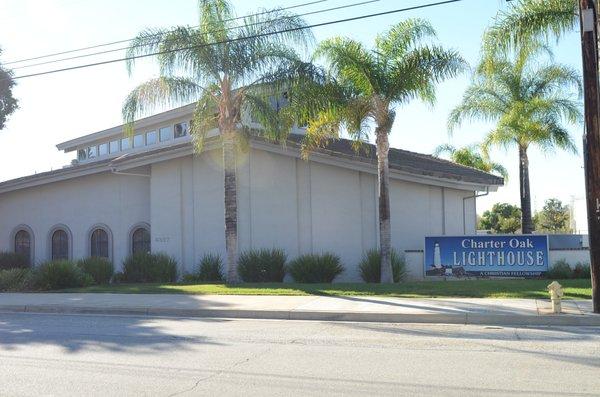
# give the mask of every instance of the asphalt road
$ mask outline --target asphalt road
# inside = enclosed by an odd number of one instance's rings
[[[226,395],[303,395],[376,395],[380,396],[421,395],[479,396],[486,395],[541,395],[600,396],[600,328],[512,328],[454,325],[424,325],[256,320],[189,319],[151,319],[144,317],[20,314],[0,314],[0,396],[141,395],[161,396]]]

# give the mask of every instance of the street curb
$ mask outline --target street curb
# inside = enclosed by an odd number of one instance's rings
[[[237,318],[250,319],[293,320],[362,322],[401,323],[454,324],[489,325],[562,326],[600,326],[600,315],[589,314],[583,315],[572,315],[568,314],[554,315],[489,314],[475,313],[421,313],[417,314],[372,312],[303,311],[299,310],[252,310],[230,309],[190,309],[168,308],[128,307],[117,307],[107,308],[83,306],[43,305],[0,305],[0,312],[5,313],[73,314],[106,315],[125,315],[159,317]]]

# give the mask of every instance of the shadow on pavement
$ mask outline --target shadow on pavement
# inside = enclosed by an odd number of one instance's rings
[[[184,349],[195,344],[219,345],[220,343],[200,335],[191,335],[185,332],[168,332],[157,324],[159,319],[145,316],[125,315],[114,316],[88,315],[13,313],[0,313],[0,350],[12,350],[25,345],[50,345],[59,346],[70,352],[76,352],[85,350],[122,352],[133,350],[143,353],[149,353],[165,350]],[[205,322],[226,322],[231,321],[226,319],[217,319],[204,318],[193,320]],[[182,322],[190,320],[184,317],[169,317],[169,321],[176,322]],[[180,295],[178,301],[186,298]]]

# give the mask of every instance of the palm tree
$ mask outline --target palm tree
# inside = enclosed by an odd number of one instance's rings
[[[451,131],[466,119],[476,119],[495,123],[495,127],[487,134],[483,144],[485,151],[492,146],[500,146],[505,148],[517,146],[519,154],[520,195],[522,214],[522,229],[524,234],[530,234],[532,229],[528,150],[533,144],[546,152],[558,148],[576,152],[575,146],[568,132],[562,125],[563,121],[575,123],[581,120],[580,104],[572,98],[571,89],[576,87],[581,95],[581,83],[577,72],[566,66],[550,63],[542,64],[541,54],[550,50],[538,43],[531,43],[520,47],[511,54],[499,52],[482,61],[474,75],[472,83],[465,93],[461,104],[451,112],[448,123]]]
[[[470,167],[475,168],[488,173],[495,173],[501,176],[506,180],[508,179],[508,173],[505,167],[498,163],[491,161],[488,154],[484,149],[482,152],[480,145],[471,145],[458,148],[448,144],[443,144],[436,147],[433,155],[437,157],[443,154],[448,154],[453,162]]]
[[[315,53],[314,58],[325,62],[327,73],[324,80],[311,86],[304,84],[292,97],[292,107],[300,108],[300,122],[309,121],[304,147],[309,149],[322,144],[326,139],[338,137],[343,129],[358,143],[366,139],[374,126],[378,164],[379,208],[379,228],[381,263],[381,282],[392,283],[393,279],[390,259],[391,245],[388,154],[389,148],[389,136],[396,117],[395,109],[417,97],[432,104],[435,99],[435,84],[447,78],[455,76],[465,68],[465,63],[456,51],[446,50],[437,45],[427,45],[423,41],[435,37],[435,31],[428,22],[418,19],[410,19],[394,25],[389,31],[377,36],[374,49],[368,49],[359,42],[348,38],[337,37],[322,42]]]
[[[123,107],[123,116],[130,131],[133,120],[161,106],[172,106],[196,102],[191,131],[197,152],[201,151],[204,139],[209,130],[218,128],[223,149],[225,224],[225,238],[227,257],[227,283],[239,283],[237,268],[237,210],[236,163],[237,145],[243,131],[242,114],[251,113],[264,127],[262,134],[277,140],[283,140],[291,124],[282,122],[282,117],[269,105],[269,95],[281,94],[290,70],[301,63],[297,54],[289,45],[306,46],[312,39],[312,35],[301,18],[280,10],[265,11],[240,19],[235,17],[231,6],[227,0],[199,0],[199,28],[180,26],[173,29],[148,29],[140,33],[132,42],[127,53],[128,57],[160,52],[156,59],[160,68],[160,76],[140,85],[130,93]],[[131,57],[127,66],[130,73],[135,62]]]
[[[498,13],[486,36],[487,45],[491,47],[511,47],[533,39],[554,37],[558,38],[568,32],[575,30],[578,25],[578,0],[519,0],[506,11]]]

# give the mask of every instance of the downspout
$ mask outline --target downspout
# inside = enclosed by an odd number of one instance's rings
[[[471,196],[463,197],[463,233],[466,234],[466,200],[469,199],[475,199],[481,197],[487,196],[489,193],[489,187],[486,187],[486,191],[482,194],[477,194],[475,191],[475,194]]]

